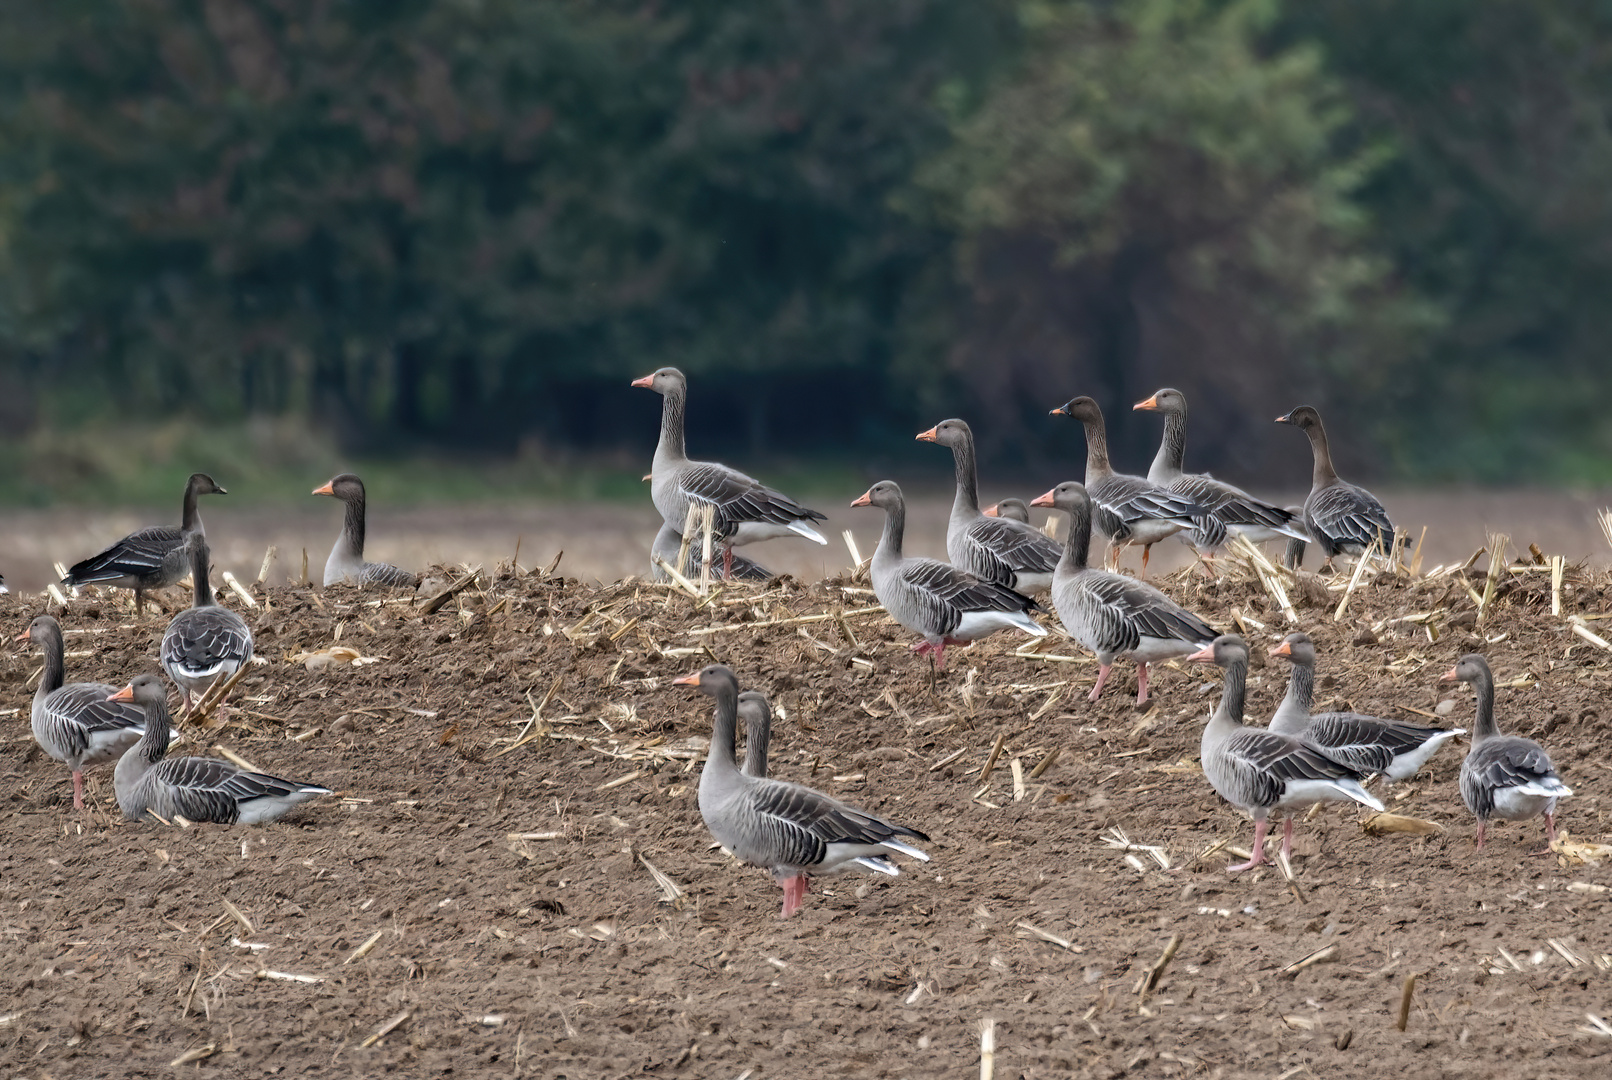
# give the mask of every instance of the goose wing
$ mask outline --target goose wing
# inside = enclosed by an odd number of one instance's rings
[[[361,583],[367,585],[371,584],[386,587],[399,587],[412,588],[417,587],[420,579],[417,575],[390,564],[371,562],[365,562],[360,573]]]
[[[1451,733],[1444,729],[1406,724],[1353,713],[1324,713],[1312,715],[1304,738],[1363,772],[1383,772],[1397,755],[1414,752],[1431,739]]]
[[[1341,482],[1312,493],[1306,503],[1305,512],[1318,530],[1338,544],[1356,544],[1367,549],[1381,534],[1384,548],[1388,550],[1393,541],[1394,527],[1379,501],[1368,492],[1354,485]]]
[[[760,860],[772,865],[812,866],[824,862],[832,845],[867,847],[891,845],[910,854],[914,849],[900,840],[900,836],[928,841],[928,835],[863,811],[804,786],[778,781],[766,781],[756,785],[749,794],[750,817],[764,857]]]
[[[924,558],[911,558],[904,561],[900,570],[900,579],[911,593],[930,606],[960,615],[970,611],[1020,612],[1040,609],[1035,601],[998,582],[989,581],[967,571],[936,560]]]
[[[201,677],[218,672],[228,665],[232,670],[252,659],[253,645],[251,632],[240,615],[221,607],[188,608],[173,619],[164,635],[161,646],[161,664],[169,671],[179,670],[194,677]]]
[[[1295,515],[1283,508],[1267,503],[1236,487],[1203,474],[1185,474],[1171,483],[1171,490],[1206,507],[1211,515],[1230,528],[1267,528],[1298,539],[1309,539],[1295,522]]]
[[[233,824],[240,816],[243,808],[260,799],[283,800],[327,790],[265,774],[245,771],[226,761],[199,757],[165,758],[147,774],[159,796],[153,803],[192,820]]]
[[[1017,573],[1051,574],[1061,557],[1062,546],[1030,525],[1010,518],[980,517],[964,531],[964,540],[969,549],[969,565],[990,572],[979,575],[995,581],[1008,581]]]
[[[787,496],[732,468],[712,462],[692,462],[678,473],[678,486],[690,500],[716,507],[716,531],[719,536],[730,536],[741,522],[766,522],[787,526],[793,522],[826,520],[826,516],[799,504]]]
[[[1522,786],[1555,778],[1555,769],[1546,751],[1533,741],[1515,737],[1508,737],[1499,740],[1490,739],[1472,753],[1467,769],[1488,788],[1497,789]]]
[[[1099,603],[1134,628],[1138,635],[1206,644],[1215,638],[1217,632],[1200,618],[1176,604],[1156,588],[1127,576],[1089,570],[1082,578],[1082,584]],[[1131,641],[1128,646],[1134,648],[1137,642]]]
[[[1179,522],[1184,527],[1191,527],[1193,516],[1205,513],[1207,509],[1190,498],[1174,493],[1168,488],[1137,476],[1113,474],[1088,487],[1089,494],[1094,504],[1128,526],[1143,520],[1163,520]]]
[[[153,526],[130,534],[99,553],[75,564],[62,579],[62,583],[71,586],[150,574],[161,570],[168,555],[183,543],[184,537],[179,528],[166,526]]]
[[[1240,787],[1250,798],[1249,806],[1273,806],[1280,801],[1289,784],[1302,781],[1358,781],[1360,777],[1356,771],[1303,740],[1260,729],[1245,729],[1239,731],[1225,744],[1224,751],[1226,762],[1237,778]]]

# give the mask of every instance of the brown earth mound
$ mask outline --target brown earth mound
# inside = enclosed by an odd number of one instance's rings
[[[1456,783],[1464,740],[1384,797],[1393,813],[1435,823],[1442,832],[1367,836],[1360,813],[1329,807],[1298,826],[1292,882],[1272,868],[1230,878],[1223,867],[1252,829],[1210,790],[1196,765],[1202,723],[1218,696],[1217,670],[1158,667],[1149,708],[1134,707],[1135,669],[1122,663],[1101,702],[1086,702],[1096,665],[1056,634],[1034,656],[1006,634],[951,654],[936,682],[865,588],[847,581],[719,589],[712,599],[632,580],[600,588],[504,566],[429,614],[408,598],[300,587],[253,590],[261,606],[245,609],[260,655],[222,726],[190,731],[178,754],[224,746],[263,769],[336,789],[275,825],[233,828],[122,823],[106,767],[89,773],[93,810],[73,812],[68,772],[33,745],[26,724],[38,657],[19,644],[0,660],[0,709],[6,712],[0,891],[0,1042],[8,1076],[171,1076],[196,1076],[905,1077],[972,1075],[981,1056],[981,1021],[994,1019],[995,1077],[1612,1076],[1612,1003],[1611,872],[1571,846],[1541,858],[1542,824],[1497,825],[1480,855]],[[1321,655],[1318,704],[1440,724],[1471,724],[1472,692],[1435,681],[1462,652],[1484,651],[1496,670],[1501,727],[1543,741],[1576,793],[1559,816],[1573,843],[1604,840],[1612,657],[1567,622],[1607,611],[1612,579],[1568,567],[1556,616],[1549,570],[1499,573],[1483,619],[1481,568],[1367,579],[1334,622],[1345,579],[1304,578],[1289,589]],[[787,923],[771,879],[712,847],[694,797],[710,721],[709,700],[667,682],[715,658],[775,701],[774,775],[811,784],[932,834],[930,864],[904,861],[900,878],[826,878]],[[1235,571],[1213,584],[1185,572],[1163,582],[1172,595],[1256,645],[1248,712],[1269,716],[1287,673],[1264,653],[1290,625],[1252,575]],[[152,669],[165,615],[136,622],[121,594],[68,602],[69,678],[118,682]],[[0,597],[0,625],[18,633],[44,598]],[[1415,976],[1405,1031],[1396,1026],[1407,977]],[[339,643],[361,657],[302,658]]]

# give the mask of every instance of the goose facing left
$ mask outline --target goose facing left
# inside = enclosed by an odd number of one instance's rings
[[[89,766],[114,760],[138,741],[145,729],[141,710],[109,701],[114,686],[89,682],[65,683],[63,631],[55,617],[41,614],[14,641],[32,640],[43,651],[44,669],[32,705],[31,725],[34,738],[47,754],[71,768],[75,810],[84,808],[82,771]]]
[[[689,460],[685,450],[686,377],[677,368],[665,367],[632,382],[631,386],[652,389],[663,396],[661,431],[652,462],[651,481],[652,500],[666,522],[679,532],[684,528],[690,506],[714,506],[714,536],[722,542],[725,562],[724,577],[731,569],[732,547],[770,539],[798,536],[826,545],[828,540],[812,526],[814,522],[826,520],[825,514],[809,509],[743,473],[719,463]]]
[[[895,876],[900,872],[888,857],[898,853],[927,862],[929,855],[901,838],[929,841],[923,832],[887,820],[804,786],[740,772],[735,757],[739,687],[732,670],[722,665],[712,665],[672,681],[674,685],[692,686],[715,699],[715,718],[709,752],[701,774],[697,803],[711,836],[742,862],[766,868],[785,892],[781,917],[788,918],[797,910],[808,888],[808,876],[832,874],[859,866]]]
[[[311,494],[334,497],[344,504],[343,526],[328,558],[322,583],[327,587],[344,582],[365,586],[373,585],[413,589],[419,585],[420,576],[388,563],[366,561],[364,557],[367,507],[365,486],[359,476],[344,472],[314,490]]]
[[[126,820],[141,820],[149,811],[171,821],[177,815],[191,821],[227,824],[254,824],[275,819],[302,803],[331,791],[327,788],[249,771],[223,760],[198,757],[168,758],[169,716],[165,686],[155,675],[141,675],[109,698],[113,702],[133,703],[143,711],[145,731],[140,740],[119,759],[113,776],[119,805]]]
[[[76,586],[95,583],[134,589],[137,613],[143,611],[144,591],[172,585],[180,581],[190,569],[184,546],[189,535],[205,533],[196,502],[199,495],[228,493],[207,474],[195,473],[189,477],[184,492],[180,527],[152,526],[130,534],[99,553],[75,564],[62,579],[63,585]]]

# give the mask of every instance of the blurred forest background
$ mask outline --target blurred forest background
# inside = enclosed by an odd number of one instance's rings
[[[1305,400],[1324,407],[1341,460],[1364,477],[1574,485],[1612,482],[1612,301],[1612,3],[1485,0],[273,0],[0,0],[0,499],[40,501],[65,491],[134,486],[156,460],[179,476],[214,459],[328,477],[331,460],[470,460],[572,491],[580,476],[632,476],[597,490],[633,490],[654,440],[660,400],[626,382],[666,363],[691,374],[691,451],[826,469],[950,468],[911,436],[949,414],[969,418],[994,469],[1080,474],[1081,436],[1045,412],[1081,392],[1105,405],[1119,464],[1142,472],[1159,438],[1158,417],[1128,408],[1162,384],[1183,388],[1194,406],[1189,466],[1305,487],[1308,448],[1271,418]]]

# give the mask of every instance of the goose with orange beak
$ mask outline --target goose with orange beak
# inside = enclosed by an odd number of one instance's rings
[[[932,653],[937,670],[944,670],[944,651],[947,646],[963,645],[1009,627],[1039,637],[1048,633],[1029,614],[1039,608],[1033,600],[1006,585],[978,577],[967,570],[928,558],[903,556],[902,549],[906,506],[900,489],[893,481],[880,481],[852,503],[853,507],[875,506],[886,511],[885,527],[870,564],[870,577],[876,597],[895,621],[921,636],[912,647],[917,654]]]
[[[344,473],[313,490],[311,494],[334,497],[344,504],[343,526],[328,558],[324,573],[323,583],[326,587],[343,582],[364,586],[376,586],[414,589],[419,585],[419,576],[391,564],[365,561],[364,554],[366,531],[366,492],[362,480],[354,474]]]
[[[735,757],[739,688],[732,670],[717,663],[672,681],[674,685],[693,687],[715,699],[715,719],[709,752],[701,773],[698,795],[699,810],[711,835],[740,861],[768,869],[785,894],[780,918],[793,916],[809,888],[809,878],[856,868],[897,876],[899,871],[890,857],[899,854],[927,862],[929,855],[900,838],[929,841],[924,833],[899,825],[804,786],[740,772]]]
[[[1029,524],[1029,512],[1027,504],[1022,499],[1012,498],[1006,498],[985,508],[982,512],[986,517],[999,517]]]

